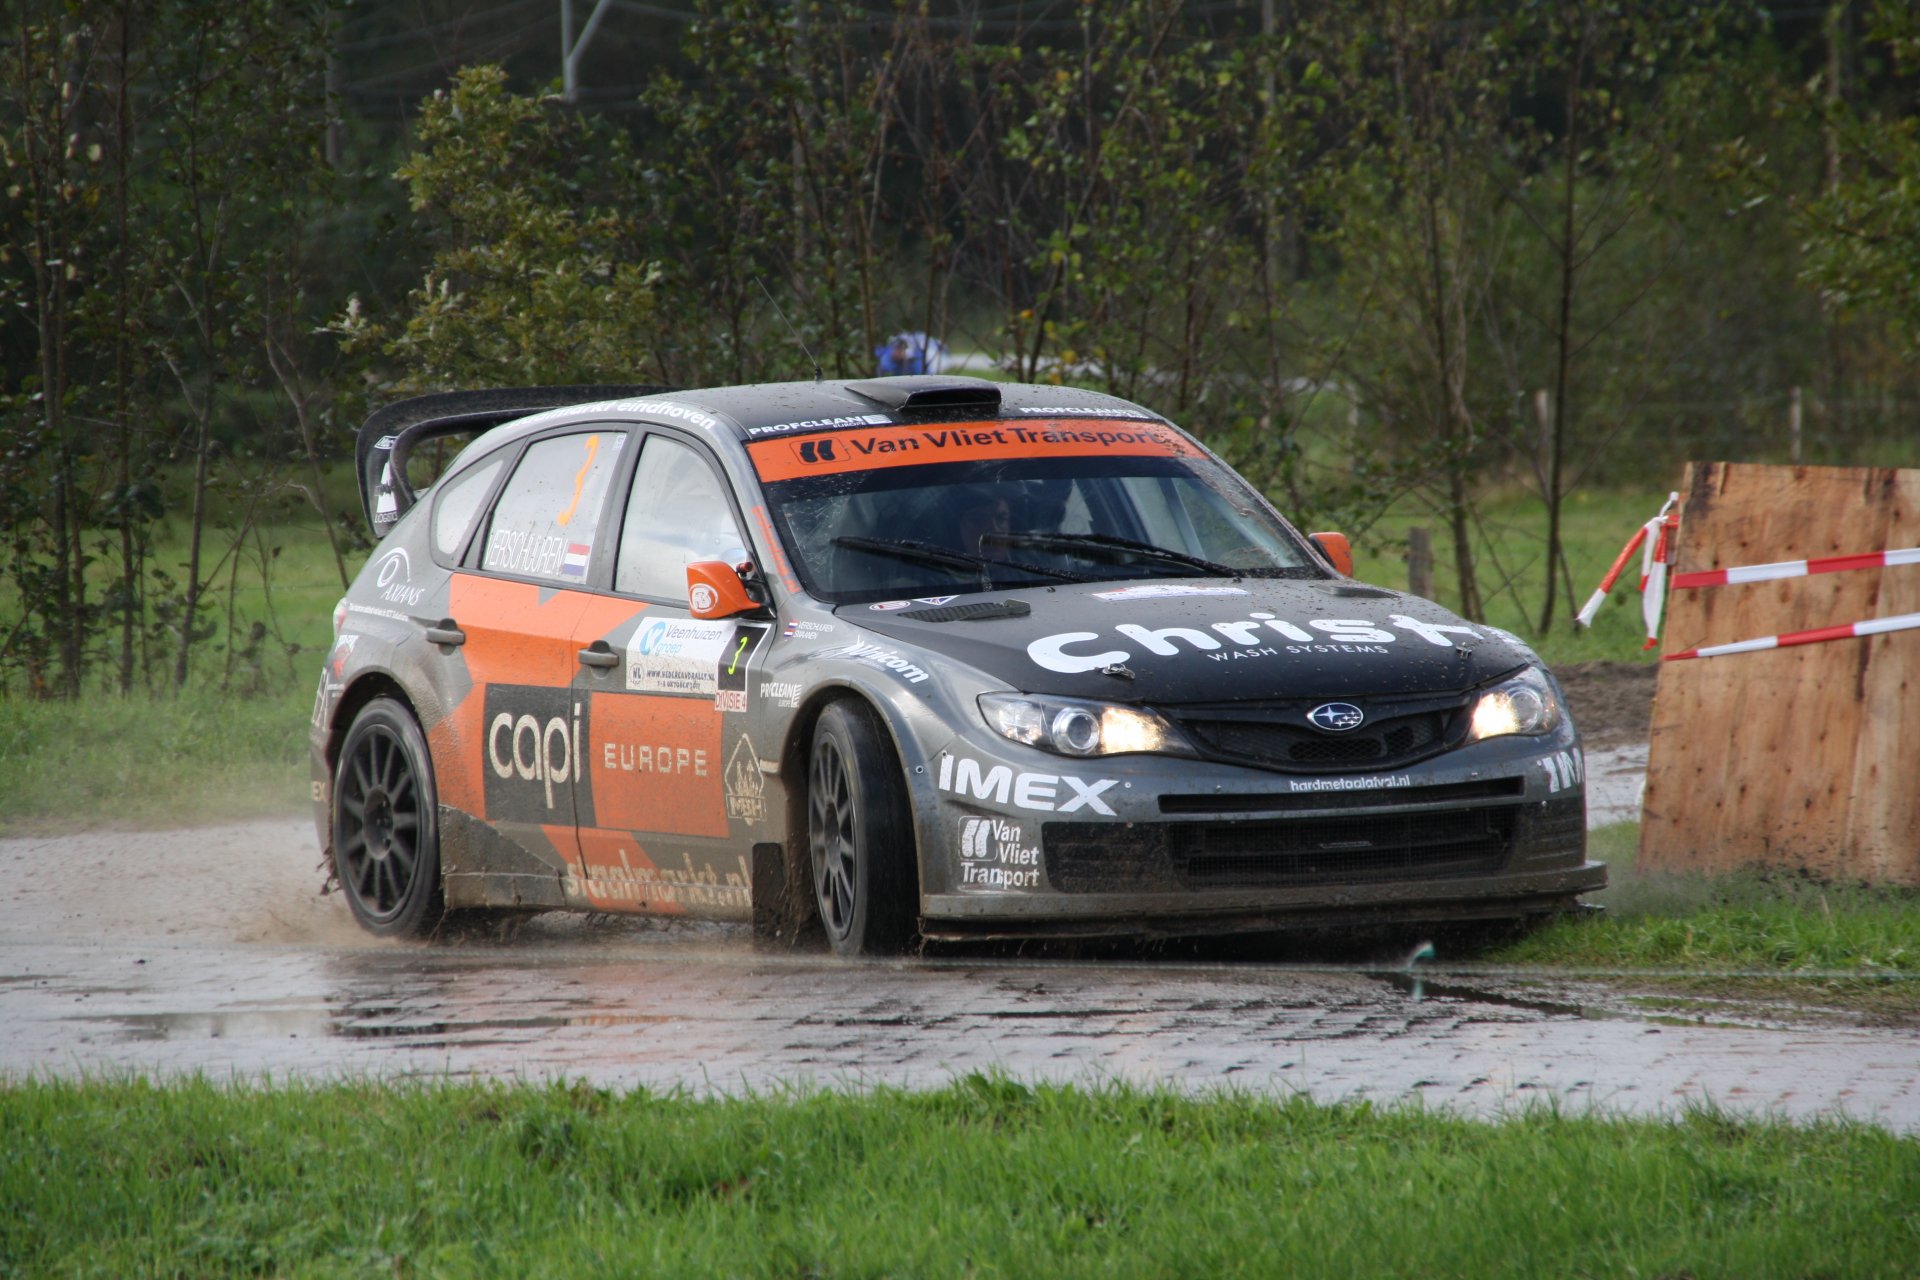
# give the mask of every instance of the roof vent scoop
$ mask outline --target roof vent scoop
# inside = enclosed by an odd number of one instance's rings
[[[948,412],[958,410],[998,412],[1001,402],[1000,384],[984,379],[927,374],[889,377],[850,382],[844,385],[847,390],[901,414]]]

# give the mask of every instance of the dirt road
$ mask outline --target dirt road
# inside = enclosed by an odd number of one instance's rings
[[[335,898],[322,898],[310,825],[293,818],[173,832],[103,833],[0,841],[0,1076],[135,1072],[278,1080],[350,1077],[583,1077],[606,1085],[722,1090],[800,1082],[831,1085],[935,1083],[969,1070],[1000,1069],[1025,1079],[1109,1079],[1306,1092],[1318,1098],[1408,1099],[1489,1115],[1544,1099],[1637,1113],[1670,1111],[1693,1100],[1801,1116],[1841,1110],[1905,1130],[1920,1130],[1920,1052],[1910,1031],[1798,1024],[1772,1016],[1681,1022],[1652,1018],[1603,982],[1533,983],[1453,965],[1445,954],[1410,977],[1400,959],[1373,955],[1339,966],[1122,957],[1086,962],[961,953],[878,965],[755,951],[744,929],[538,918],[510,942],[474,938],[434,945],[370,945]]]

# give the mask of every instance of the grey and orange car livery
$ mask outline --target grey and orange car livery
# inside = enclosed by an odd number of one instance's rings
[[[1302,536],[1203,445],[1148,409],[1099,393],[932,375],[671,391],[646,387],[542,388],[429,396],[383,408],[362,428],[356,462],[377,549],[341,603],[313,714],[314,795],[320,837],[357,918],[376,933],[419,934],[452,910],[633,912],[739,919],[782,933],[818,919],[836,950],[887,953],[926,938],[1266,930],[1296,925],[1526,917],[1564,908],[1606,879],[1586,857],[1582,752],[1557,684],[1523,642],[1422,599],[1355,581],[1339,535]],[[419,493],[408,477],[456,432],[474,437]]]

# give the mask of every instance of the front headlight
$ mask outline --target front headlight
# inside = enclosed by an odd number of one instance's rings
[[[1505,735],[1535,736],[1547,733],[1557,727],[1564,717],[1563,707],[1550,682],[1539,668],[1529,668],[1481,692],[1474,706],[1467,741],[1472,742]]]
[[[980,694],[979,705],[987,726],[1008,739],[1057,754],[1080,757],[1133,753],[1150,753],[1192,756],[1197,754],[1179,731],[1158,715],[1137,708],[1083,700],[1008,693]]]

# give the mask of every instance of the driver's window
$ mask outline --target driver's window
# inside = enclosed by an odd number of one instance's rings
[[[746,557],[746,547],[719,480],[710,465],[693,448],[661,436],[651,436],[645,441],[627,506],[616,567],[615,590],[658,599],[687,600],[686,565],[696,561],[720,559],[734,564]]]

